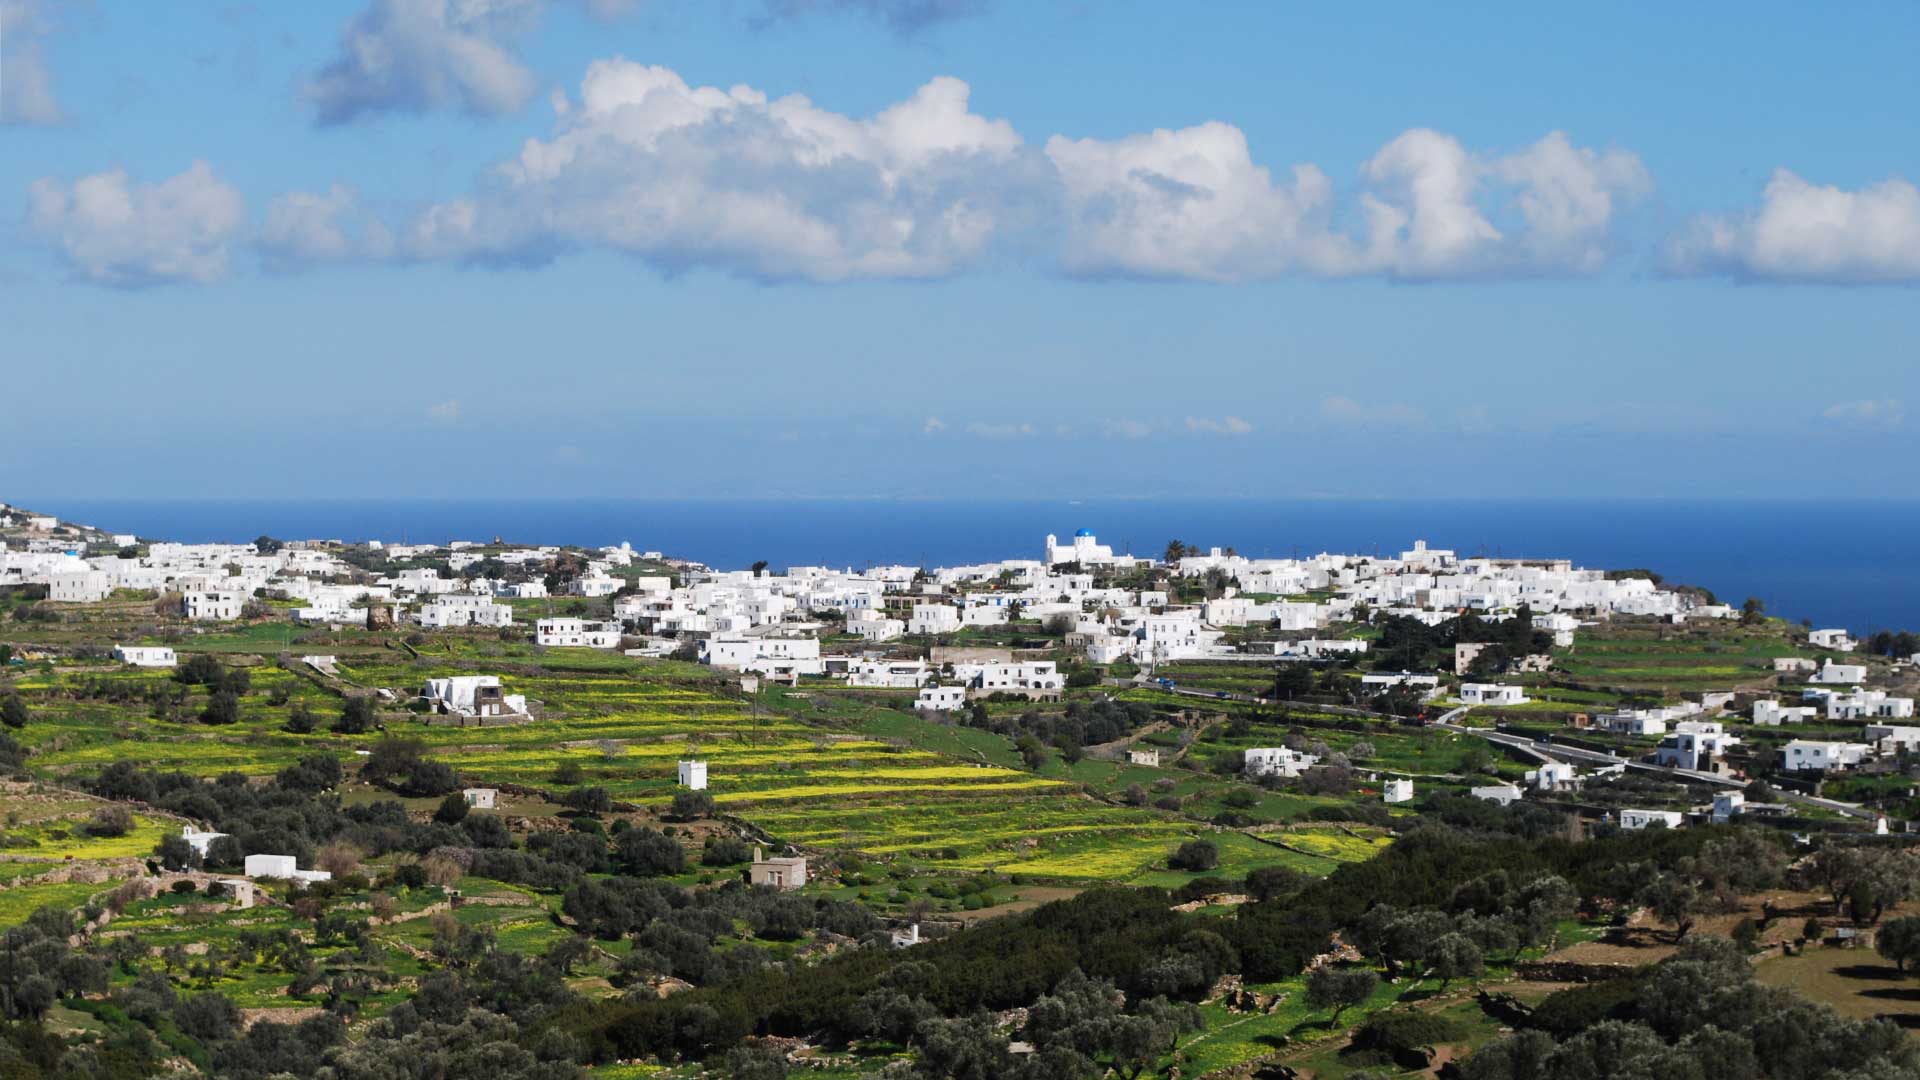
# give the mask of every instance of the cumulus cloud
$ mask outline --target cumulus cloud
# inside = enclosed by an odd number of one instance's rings
[[[418,112],[454,106],[475,115],[491,115],[519,109],[534,93],[534,77],[503,41],[516,33],[541,7],[540,0],[374,0],[344,28],[336,55],[307,84],[306,95],[320,124],[340,124],[387,112]]]
[[[0,0],[0,124],[42,126],[61,123],[64,115],[54,92],[52,78],[44,58],[43,41],[53,28],[51,15],[42,0]]]
[[[173,281],[210,282],[222,277],[228,265],[229,245],[245,226],[245,201],[238,191],[218,178],[207,163],[197,160],[183,173],[154,185],[134,183],[122,168],[91,175],[68,184],[47,177],[36,182],[29,188],[29,225],[36,234],[61,250],[75,271],[95,283],[133,287]]]
[[[1896,399],[1869,399],[1836,404],[1822,411],[1821,416],[1831,423],[1847,427],[1889,429],[1901,427],[1905,420],[1903,403]]]
[[[1751,279],[1843,283],[1906,282],[1920,280],[1920,188],[1897,177],[1859,190],[1812,184],[1786,169],[1777,169],[1766,186],[1758,207],[1742,214],[1697,217],[1682,227],[1667,243],[1667,267],[1680,274],[1723,275]]]
[[[602,247],[633,254],[669,271],[716,265],[764,279],[914,278],[947,275],[981,258],[1015,204],[995,188],[1008,171],[1018,172],[1020,139],[1008,123],[971,113],[966,83],[937,77],[904,101],[862,120],[823,110],[799,94],[772,100],[753,88],[692,87],[671,70],[615,59],[596,62],[587,71],[579,102],[557,118],[558,132],[551,140],[528,140],[518,157],[499,166],[475,195],[434,206],[415,222],[406,240],[413,256],[534,261],[569,248]]]
[[[939,432],[945,430],[947,425],[940,417],[928,416],[923,423],[923,434],[931,435]]]
[[[1006,122],[973,113],[967,83],[939,76],[899,103],[863,119],[822,109],[800,94],[774,99],[751,87],[695,87],[668,69],[615,58],[591,64],[576,100],[557,99],[553,137],[531,140],[466,195],[432,206],[413,221],[400,242],[408,257],[535,263],[573,249],[604,248],[633,254],[670,273],[705,266],[763,279],[925,278],[957,273],[1002,257],[1037,258],[1074,274],[1238,281],[1290,274],[1435,278],[1592,272],[1606,263],[1621,207],[1649,189],[1646,173],[1630,152],[1584,150],[1557,132],[1514,154],[1472,154],[1451,137],[1421,129],[1398,137],[1365,165],[1363,194],[1343,209],[1324,170],[1300,164],[1281,182],[1256,163],[1242,131],[1219,121],[1108,140],[1054,137],[1034,147]]]
[[[361,202],[356,190],[338,183],[324,193],[290,192],[275,198],[269,205],[256,242],[271,267],[292,268],[313,264],[384,258],[394,253],[393,234],[383,221]]]
[[[1346,227],[1326,171],[1311,163],[1293,166],[1290,180],[1278,181],[1255,161],[1242,131],[1228,123],[1211,122],[1193,127],[1108,140],[1052,138],[1045,149],[1064,183],[1068,230],[1061,261],[1070,272],[1235,281],[1297,273],[1331,276],[1380,275],[1413,279],[1593,272],[1606,263],[1619,210],[1652,188],[1638,157],[1625,151],[1578,148],[1559,131],[1516,153],[1490,156],[1472,153],[1451,136],[1425,129],[1409,130],[1388,143],[1363,166],[1356,225]]]
[[[1320,415],[1328,421],[1346,426],[1361,427],[1424,427],[1430,424],[1428,416],[1418,407],[1403,403],[1365,404],[1344,396],[1335,395],[1324,398],[1320,407]]]
[[[456,423],[460,420],[462,413],[461,402],[457,399],[450,399],[446,401],[430,405],[427,410],[428,419],[438,424],[451,424]]]
[[[1240,417],[1230,415],[1217,420],[1209,418],[1187,417],[1185,422],[1188,430],[1195,433],[1237,436],[1250,434],[1254,426]]]

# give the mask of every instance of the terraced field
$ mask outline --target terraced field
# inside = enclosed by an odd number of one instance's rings
[[[692,665],[640,661],[596,651],[511,649],[468,641],[415,659],[396,649],[339,649],[339,687],[263,661],[249,668],[252,684],[237,723],[213,728],[197,721],[206,691],[194,688],[172,721],[145,717],[143,704],[85,698],[79,690],[89,678],[126,679],[129,687],[169,681],[170,673],[56,669],[23,678],[21,687],[40,702],[39,719],[27,731],[34,771],[50,777],[87,774],[120,759],[201,776],[270,774],[318,750],[347,760],[388,734],[416,738],[473,784],[562,790],[555,775],[564,765],[620,802],[661,809],[676,793],[676,762],[687,757],[705,760],[717,807],[781,840],[816,849],[847,849],[965,872],[991,870],[1066,881],[1126,880],[1163,866],[1168,851],[1203,827],[1177,814],[1120,806],[1084,794],[1080,777],[1023,770],[1009,741],[985,732],[931,723],[870,701],[783,692],[764,694],[758,709],[728,678]],[[401,709],[428,677],[497,672],[509,690],[537,702],[539,720],[489,727],[447,725]],[[383,732],[341,736],[326,729],[341,708],[340,692],[385,688],[398,699],[382,708]],[[284,731],[288,709],[304,703],[320,722],[319,730],[301,736]],[[145,825],[114,851],[151,852],[159,827]]]
[[[1687,629],[1665,631],[1636,628],[1616,630],[1602,629],[1580,637],[1577,648],[1555,656],[1559,677],[1577,683],[1641,691],[1678,693],[1764,683],[1771,678],[1771,659],[1796,652],[1774,625],[1748,629],[1715,628],[1712,632]]]

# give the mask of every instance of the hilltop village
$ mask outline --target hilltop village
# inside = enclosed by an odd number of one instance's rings
[[[1643,1033],[1676,1070],[1692,1052],[1667,1017],[1595,997],[1702,967],[1726,987],[1813,986],[1863,1065],[1899,1058],[1882,1030],[1920,1022],[1920,1009],[1888,1002],[1844,954],[1920,960],[1920,872],[1906,839],[1920,819],[1920,644],[1911,633],[1811,627],[1639,568],[1581,568],[1562,558],[1470,558],[1417,540],[1399,554],[1260,559],[1172,540],[1156,558],[1117,553],[1086,528],[1019,557],[959,567],[717,567],[650,549],[278,538],[204,545],[102,530],[0,503],[0,802],[0,913],[20,943],[116,957],[100,969],[48,959],[44,999],[9,1014],[81,1053],[130,1039],[129,1059],[220,1075],[358,1075],[355,1055],[391,1040],[424,1040],[438,1054],[518,1052],[507,1075],[1086,1076],[1432,1075],[1452,1061],[1518,1061],[1536,1032],[1575,1046],[1603,1021]],[[430,988],[453,1004],[432,1018],[416,996]],[[1031,947],[1040,969],[998,958]]]

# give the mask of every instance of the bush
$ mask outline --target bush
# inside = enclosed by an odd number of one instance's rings
[[[317,727],[317,719],[305,702],[295,702],[290,710],[283,729],[289,733],[303,735],[312,733]]]
[[[1173,869],[1194,872],[1203,872],[1217,868],[1219,864],[1219,854],[1217,846],[1211,840],[1195,839],[1182,844],[1169,858],[1169,866]]]
[[[686,821],[709,817],[714,813],[715,801],[711,793],[703,790],[682,790],[674,795],[671,805],[671,816],[679,820]]]
[[[24,701],[16,694],[9,694],[0,705],[0,723],[4,723],[7,728],[17,729],[24,728],[31,718],[31,713]]]
[[[127,807],[115,804],[98,807],[92,814],[86,827],[87,833],[99,837],[118,837],[126,835],[134,827],[134,815]]]
[[[230,690],[222,688],[212,694],[201,716],[202,722],[212,725],[224,726],[236,723],[240,717],[240,706],[238,696]]]
[[[225,676],[225,669],[216,658],[211,655],[202,653],[194,655],[176,669],[175,677],[179,682],[189,685],[219,685]]]
[[[705,844],[700,860],[706,866],[729,866],[748,861],[751,856],[751,849],[745,842],[734,837],[718,836],[709,836]]]
[[[331,730],[340,734],[365,734],[376,726],[377,715],[374,699],[369,696],[349,697],[345,702],[341,713],[332,724]]]
[[[1462,1038],[1465,1034],[1464,1025],[1439,1015],[1410,1009],[1393,1009],[1371,1015],[1357,1030],[1352,1040],[1354,1049],[1384,1051],[1399,1061],[1417,1053],[1421,1048],[1440,1045]]]
[[[433,814],[433,820],[437,823],[450,826],[460,824],[468,815],[471,809],[464,794],[460,792],[453,792],[446,795]]]
[[[612,807],[612,801],[607,791],[603,787],[591,786],[592,787],[575,788],[567,793],[561,802],[568,808],[581,813],[596,814],[609,812]]]

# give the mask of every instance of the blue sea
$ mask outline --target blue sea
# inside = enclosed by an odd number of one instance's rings
[[[1283,557],[1322,552],[1397,553],[1419,538],[1467,556],[1562,557],[1588,567],[1654,569],[1671,581],[1707,587],[1732,604],[1758,595],[1771,613],[1859,631],[1920,627],[1920,500],[1508,500],[1488,499],[1092,500],[594,500],[467,499],[447,500],[101,500],[53,498],[21,501],[23,505],[110,530],[188,542],[247,541],[259,536],[426,542],[502,539],[516,543],[597,546],[622,542],[731,569],[764,559],[774,566],[817,565],[858,568],[882,564],[950,565],[1016,557],[1041,558],[1044,536],[1088,528],[1119,551],[1158,556],[1173,538],[1205,548],[1232,546],[1245,555]]]

